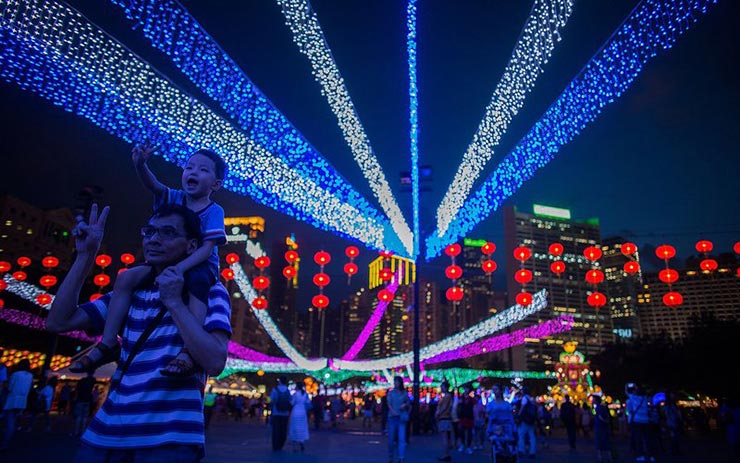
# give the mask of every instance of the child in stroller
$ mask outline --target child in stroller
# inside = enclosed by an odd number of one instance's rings
[[[491,461],[495,463],[500,459],[514,462],[518,461],[516,433],[516,428],[511,404],[505,401],[503,395],[503,388],[499,385],[495,385],[492,390],[492,394],[486,408],[488,419],[487,434],[491,443]]]

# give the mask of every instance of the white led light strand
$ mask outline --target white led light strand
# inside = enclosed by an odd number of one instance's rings
[[[321,87],[321,93],[327,100],[336,118],[345,140],[349,146],[355,160],[360,167],[374,194],[409,254],[414,253],[412,232],[406,222],[367,137],[337,66],[334,60],[315,13],[307,0],[276,0],[293,35],[293,40],[300,50],[309,60],[313,69],[312,74]]]
[[[319,370],[327,366],[327,358],[308,359],[295,349],[295,348],[285,337],[277,326],[267,310],[256,310],[252,308],[254,314],[265,330],[270,337],[287,357],[299,367],[306,370],[313,371]],[[235,263],[230,266],[234,273],[234,279],[245,298],[250,304],[251,309],[251,301],[257,297],[257,293],[251,284],[241,265]]]
[[[22,298],[48,310],[50,308],[55,296],[47,292],[47,291],[36,286],[23,281],[19,281],[12,277],[12,275],[7,274],[2,277],[6,284],[7,285],[6,290]],[[48,294],[51,298],[50,304],[40,305],[36,298],[42,294]]]
[[[539,311],[547,306],[547,294],[546,290],[542,290],[533,295],[533,302],[528,306],[515,305],[505,311],[488,318],[457,334],[426,346],[420,350],[420,360],[424,361],[439,355],[465,346],[514,324]],[[393,368],[413,363],[413,352],[408,352],[396,356],[374,360],[359,360],[349,361],[338,359],[332,359],[333,365],[342,369],[364,371],[381,370],[385,368]]]
[[[524,104],[525,98],[534,86],[560,37],[560,30],[564,27],[572,11],[573,0],[536,0],[502,77],[494,91],[491,101],[486,109],[485,114],[437,211],[437,232],[442,236],[468,196],[477,178],[494,153],[494,149],[498,144],[508,125]]]

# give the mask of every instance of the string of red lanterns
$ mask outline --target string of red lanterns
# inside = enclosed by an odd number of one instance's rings
[[[456,243],[445,246],[444,253],[451,258],[451,264],[445,268],[445,276],[452,281],[452,286],[446,292],[446,298],[454,304],[456,304],[464,297],[464,291],[457,284],[457,280],[461,278],[463,273],[462,268],[455,264],[455,257],[461,253],[462,249],[460,245]]]
[[[483,259],[481,263],[481,267],[483,272],[487,274],[489,285],[491,282],[491,274],[497,270],[497,266],[496,262],[489,257],[494,253],[496,249],[496,245],[491,242],[485,242],[481,247],[481,251],[483,255]]]
[[[603,255],[602,250],[596,246],[589,246],[584,249],[583,254],[591,264],[591,269],[586,272],[585,278],[586,282],[592,285],[592,291],[587,297],[587,301],[588,305],[595,308],[597,312],[597,320],[598,318],[598,310],[606,304],[606,296],[598,290],[598,285],[604,281],[604,273],[596,267],[598,261]]]
[[[344,273],[347,274],[347,284],[349,285],[351,282],[351,277],[358,273],[358,266],[354,263],[354,259],[359,256],[359,249],[354,246],[348,246],[345,250],[345,254],[348,258],[349,262],[345,263],[343,267]]]
[[[660,280],[668,285],[669,291],[663,297],[663,304],[669,307],[677,307],[683,303],[683,298],[681,294],[672,290],[672,284],[679,280],[679,275],[677,271],[670,268],[668,262],[669,259],[675,257],[676,251],[674,246],[664,244],[657,247],[655,251],[656,256],[661,259],[664,260],[666,268],[658,273],[658,277]]]
[[[100,267],[100,273],[93,276],[93,284],[98,287],[97,292],[91,295],[89,300],[92,301],[99,299],[102,295],[104,288],[110,284],[111,280],[110,276],[105,273],[107,268],[112,262],[111,256],[104,254],[99,254],[95,259],[95,264]]]
[[[716,260],[709,257],[707,254],[713,250],[713,242],[706,240],[701,240],[696,243],[695,248],[700,254],[703,254],[704,259],[700,262],[700,266],[701,270],[705,273],[710,273],[718,269],[718,264]]]
[[[285,278],[289,286],[292,279],[295,284],[295,279],[297,275],[297,267],[299,260],[299,255],[297,251],[293,250],[289,250],[284,253],[284,258],[287,264],[282,270],[282,274]]]
[[[551,262],[550,267],[551,272],[555,274],[559,277],[564,273],[566,269],[566,265],[561,257],[564,252],[564,246],[560,243],[556,242],[551,244],[548,249],[550,256],[555,259]]]
[[[521,306],[529,306],[533,300],[532,294],[526,291],[525,287],[532,279],[532,273],[530,270],[524,269],[524,264],[532,255],[532,250],[524,246],[520,246],[514,249],[513,254],[514,258],[520,262],[520,269],[515,272],[514,277],[515,280],[522,285],[521,291],[517,294],[515,299],[517,304]]]
[[[254,278],[251,285],[257,290],[257,296],[251,303],[253,308],[257,310],[262,310],[266,309],[268,305],[268,301],[263,295],[263,291],[269,287],[270,283],[269,278],[264,275],[266,268],[270,266],[271,261],[269,257],[265,255],[255,257],[254,262],[255,267],[259,270],[259,275]],[[233,256],[231,256],[232,260]]]
[[[319,273],[315,274],[313,278],[313,282],[319,289],[319,294],[312,298],[312,304],[318,309],[323,309],[327,307],[330,302],[328,297],[323,294],[323,290],[330,282],[330,277],[324,271],[325,266],[331,261],[331,256],[328,252],[322,251],[314,253],[314,262],[318,265],[320,269]]]

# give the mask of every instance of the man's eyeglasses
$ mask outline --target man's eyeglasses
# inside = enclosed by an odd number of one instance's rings
[[[154,226],[148,225],[141,228],[140,232],[142,237],[150,239],[157,233],[161,239],[168,240],[174,239],[180,237],[186,236],[178,231],[175,227],[171,226],[156,227]]]

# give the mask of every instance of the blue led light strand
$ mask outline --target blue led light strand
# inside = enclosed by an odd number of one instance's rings
[[[483,169],[493,156],[495,148],[511,122],[523,105],[526,98],[541,74],[556,45],[560,40],[560,32],[565,26],[572,12],[573,0],[536,0],[521,33],[504,73],[494,91],[491,100],[455,175],[437,210],[437,229],[440,236],[444,234],[468,196]]]
[[[418,106],[417,67],[417,0],[409,0],[407,7],[407,42],[409,85],[409,143],[411,166],[412,194],[412,202],[413,216],[412,220],[413,230],[413,256],[414,260],[420,253],[420,234],[419,215],[420,197],[419,174],[418,131]]]
[[[426,258],[430,259],[440,254],[446,245],[457,241],[493,212],[527,180],[554,158],[560,149],[578,135],[587,125],[595,120],[605,106],[612,103],[626,91],[641,72],[645,64],[662,51],[670,49],[681,35],[689,29],[717,0],[646,0],[637,6],[613,35],[570,83],[565,90],[511,152],[506,156],[478,190],[467,200],[457,216],[444,233],[437,230],[427,238]]]
[[[300,50],[310,61],[315,79],[321,87],[321,93],[327,100],[354,158],[368,182],[374,194],[404,245],[408,253],[412,253],[413,241],[418,242],[418,232],[412,237],[412,233],[407,224],[380,165],[373,151],[365,131],[361,123],[330,49],[321,29],[318,19],[308,0],[276,0],[293,35],[293,40]]]
[[[113,135],[130,142],[150,139],[159,141],[166,160],[182,165],[194,148],[207,147],[221,153],[231,168],[223,186],[232,191],[250,196],[259,202],[315,226],[362,242],[371,248],[404,251],[389,222],[363,200],[347,203],[331,193],[332,183],[322,184],[303,176],[193,98],[181,91],[150,66],[68,6],[52,1],[5,1],[0,1],[0,78],[36,93],[66,110],[84,117]]]

